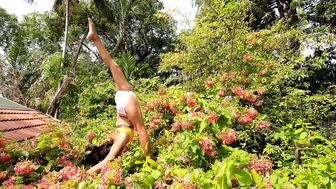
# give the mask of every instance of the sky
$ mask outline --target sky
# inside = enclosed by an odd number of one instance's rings
[[[178,30],[190,28],[193,24],[194,23],[189,23],[185,21],[188,20],[192,20],[195,16],[196,9],[192,6],[192,0],[161,0],[164,4],[166,12],[167,11],[173,11],[172,16],[173,14],[174,19],[178,21]],[[27,3],[23,0],[0,0],[0,7],[4,8],[8,13],[15,14],[19,17],[19,19],[23,17],[21,16],[34,11],[44,12],[45,11],[51,10],[54,0],[33,0],[36,2],[35,3],[31,5]]]

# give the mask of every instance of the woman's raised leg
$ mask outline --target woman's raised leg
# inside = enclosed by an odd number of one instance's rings
[[[105,63],[111,71],[115,82],[116,84],[116,89],[119,90],[124,90],[128,91],[132,89],[131,88],[122,71],[121,67],[112,59],[110,55],[106,49],[103,45],[100,39],[98,34],[97,34],[95,26],[93,22],[90,18],[88,18],[89,28],[88,39],[90,39],[94,43],[98,50],[100,55]]]

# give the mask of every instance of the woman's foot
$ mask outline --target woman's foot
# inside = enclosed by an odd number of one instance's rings
[[[89,18],[88,17],[89,28],[89,32],[87,36],[88,39],[93,41],[94,40],[98,39],[99,37],[96,31],[95,25],[94,25],[93,21]]]

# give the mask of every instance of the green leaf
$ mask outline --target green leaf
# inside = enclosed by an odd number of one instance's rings
[[[300,141],[301,140],[307,137],[308,136],[307,132],[302,132],[300,135],[299,139],[300,137]]]
[[[201,123],[200,125],[200,129],[199,132],[202,133],[202,131],[206,128],[207,124],[208,118],[204,118]]]
[[[318,186],[317,186],[311,182],[310,181],[307,187],[307,189],[318,189]]]
[[[40,168],[42,166],[40,165],[36,165],[32,168],[34,168],[34,170],[36,170]]]
[[[252,180],[250,174],[245,171],[244,170],[233,167],[232,172],[233,176],[237,178],[240,186],[249,186],[252,182]]]
[[[272,174],[270,178],[270,181],[272,185],[276,184],[278,179],[278,176],[276,174]]]
[[[256,170],[253,169],[251,172],[253,179],[257,185],[259,185],[261,181],[261,179],[259,175],[256,171]]]
[[[22,156],[27,157],[29,156],[29,152],[27,151],[23,151],[21,152]]]
[[[295,134],[299,134],[299,133],[303,132],[304,129],[302,128],[298,129],[295,131]]]
[[[50,162],[47,166],[44,167],[46,168],[44,168],[46,172],[49,172],[51,170],[51,166],[52,166]]]
[[[151,166],[156,167],[157,167],[158,164],[148,156],[147,155],[146,160]]]
[[[153,170],[151,174],[151,175],[155,180],[159,178],[161,176],[161,172],[157,170]]]

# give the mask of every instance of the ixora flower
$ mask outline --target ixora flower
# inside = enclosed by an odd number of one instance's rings
[[[216,84],[216,81],[212,80],[210,77],[206,79],[208,80],[205,82],[206,86],[210,87]]]
[[[86,139],[89,141],[93,139],[95,137],[96,133],[94,132],[88,132],[86,136]]]
[[[0,160],[1,162],[5,162],[11,159],[11,155],[7,154],[3,152],[1,152],[0,155]]]
[[[11,176],[10,178],[3,182],[3,186],[5,186],[9,188],[11,187],[9,186],[12,186],[15,182],[16,177],[15,176]]]
[[[28,161],[19,162],[15,165],[14,170],[16,175],[22,175],[32,173],[34,171],[34,167],[36,164],[31,161],[28,160]]]
[[[255,170],[261,175],[266,173],[272,169],[272,163],[267,155],[263,156],[259,159],[257,156],[253,156],[249,164],[248,163],[248,168],[250,171],[254,169]]]
[[[211,157],[215,157],[217,154],[217,153],[212,147],[212,140],[207,137],[202,137],[204,138],[200,138],[199,141],[200,144],[203,150],[207,155]]]
[[[246,109],[245,112],[248,117],[252,119],[254,119],[257,115],[258,117],[258,111],[257,110],[253,108],[248,108],[250,109]]]
[[[227,145],[229,145],[233,143],[236,139],[236,131],[232,129],[227,129],[229,130],[223,130],[219,135],[220,141],[221,141]]]
[[[262,120],[260,121],[259,121],[255,128],[258,128],[256,129],[261,128],[269,128],[270,124],[269,122]]]
[[[101,171],[101,183],[103,186],[107,186],[110,184],[108,183],[119,184],[122,182],[122,164],[117,165],[119,164],[109,162],[109,163],[104,166]]]
[[[209,115],[208,120],[208,122],[209,124],[215,122],[217,122],[219,118],[217,114],[215,113],[217,112],[213,112]]]
[[[0,145],[1,147],[4,143],[5,145],[6,139],[5,138],[0,138]]]
[[[60,171],[61,178],[65,181],[70,180],[68,179],[73,179],[77,181],[78,182],[80,182],[85,176],[85,170],[83,169],[79,169],[74,165],[70,165],[65,167]]]

